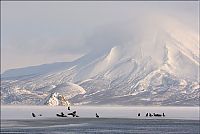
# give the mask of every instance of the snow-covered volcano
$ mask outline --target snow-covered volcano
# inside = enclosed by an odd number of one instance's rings
[[[70,103],[75,105],[86,104],[108,104],[131,105],[198,105],[199,101],[199,59],[199,35],[181,23],[169,17],[167,21],[163,21],[159,23],[155,20],[152,21],[148,19],[143,21],[143,23],[138,23],[134,21],[126,25],[126,27],[111,27],[105,38],[101,37],[97,37],[97,41],[100,39],[105,39],[104,44],[108,43],[108,47],[101,48],[100,46],[96,49],[77,60],[70,62],[57,63],[11,70],[6,71],[2,74],[1,97],[3,104],[17,103],[24,104],[39,104],[46,97],[53,92],[59,92],[69,99]]]

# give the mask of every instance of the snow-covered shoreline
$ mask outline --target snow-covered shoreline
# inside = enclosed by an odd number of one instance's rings
[[[72,106],[70,111],[66,108],[68,107],[60,106],[36,106],[12,105],[2,105],[1,108],[1,119],[3,120],[22,119],[38,119],[57,118],[55,114],[62,112],[66,114],[73,111],[77,111],[77,113],[80,117],[81,118],[95,118],[95,113],[97,113],[103,118],[126,118],[147,119],[174,119],[195,120],[199,120],[199,107],[172,107],[140,106],[136,107],[120,106]],[[146,113],[161,113],[159,114],[165,113],[166,117],[145,117]],[[36,117],[37,118],[33,118],[31,115],[32,112],[36,114]],[[140,115],[142,116],[138,117],[138,113],[142,114]],[[37,115],[42,114],[42,116],[37,116]]]

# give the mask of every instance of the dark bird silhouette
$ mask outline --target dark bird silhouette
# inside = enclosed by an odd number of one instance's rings
[[[96,118],[99,118],[99,116],[96,112]]]
[[[140,113],[138,113],[138,116],[140,116]]]
[[[161,117],[163,115],[154,113],[152,114],[157,117]]]
[[[165,113],[163,113],[163,117],[165,117]]]
[[[68,115],[72,115],[73,117],[76,116],[72,113],[68,113]]]
[[[70,110],[70,107],[68,107],[68,110]]]
[[[68,113],[68,115],[72,115],[74,117],[79,117],[76,113],[76,111],[75,111],[71,113]]]
[[[151,118],[153,116],[150,112],[149,115]]]
[[[36,116],[33,112],[32,115],[33,117],[37,117]]]
[[[148,115],[148,113],[146,113],[146,118]]]
[[[56,116],[61,117],[67,117],[67,115],[65,115],[62,111],[61,114],[56,114]]]

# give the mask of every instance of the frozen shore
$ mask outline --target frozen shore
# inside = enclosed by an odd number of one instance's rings
[[[14,105],[16,106],[10,105],[6,105],[8,106],[1,106],[1,119],[7,120],[10,119],[30,119],[34,118],[31,115],[32,112],[36,114],[37,115],[41,114],[44,116],[40,117],[35,117],[39,119],[52,118],[56,117],[56,113],[58,113],[62,112],[66,114],[73,111],[77,111],[77,114],[82,118],[91,118],[95,117],[95,113],[99,113],[100,117],[107,118],[128,118],[147,119],[158,119],[158,117],[145,117],[146,113],[161,113],[159,114],[165,113],[165,115],[164,119],[175,119],[194,120],[198,120],[199,118],[199,107],[152,107],[148,106],[144,107],[144,106],[139,107],[111,106],[71,106],[71,110],[70,111],[66,108],[68,107],[61,106],[57,106],[53,107],[49,106],[20,106]],[[141,115],[139,118],[138,115],[139,112]]]
[[[77,134],[84,133],[147,133],[194,133],[199,133],[199,107],[136,107],[102,106],[72,106],[70,112],[66,107],[60,106],[55,107],[43,106],[1,106],[1,132],[4,133],[67,133]],[[77,111],[77,113],[80,117],[79,118],[67,117],[56,117],[56,113],[62,112],[66,114],[73,111]],[[147,117],[145,116],[147,112],[150,113],[165,113],[166,117]],[[95,113],[99,114],[101,118],[95,118]],[[36,113],[36,117],[32,117],[31,112]],[[138,113],[142,114],[138,118]],[[40,114],[43,116],[38,116]]]

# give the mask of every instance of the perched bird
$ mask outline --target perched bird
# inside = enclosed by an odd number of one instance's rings
[[[32,115],[33,117],[37,117],[36,116],[33,112]]]
[[[72,115],[74,117],[79,117],[76,113],[76,111],[71,112],[73,113],[68,113],[68,115]]]
[[[61,117],[67,117],[67,115],[65,115],[62,111],[61,114],[56,114],[56,116]]]
[[[146,118],[148,115],[148,113],[146,113]]]
[[[96,118],[99,118],[99,116],[96,112]]]
[[[70,107],[68,107],[68,110],[70,110]]]
[[[140,116],[140,113],[138,113],[138,116]]]
[[[165,113],[163,113],[163,117],[165,117]]]
[[[163,115],[159,114],[153,113],[153,115],[159,117]]]

